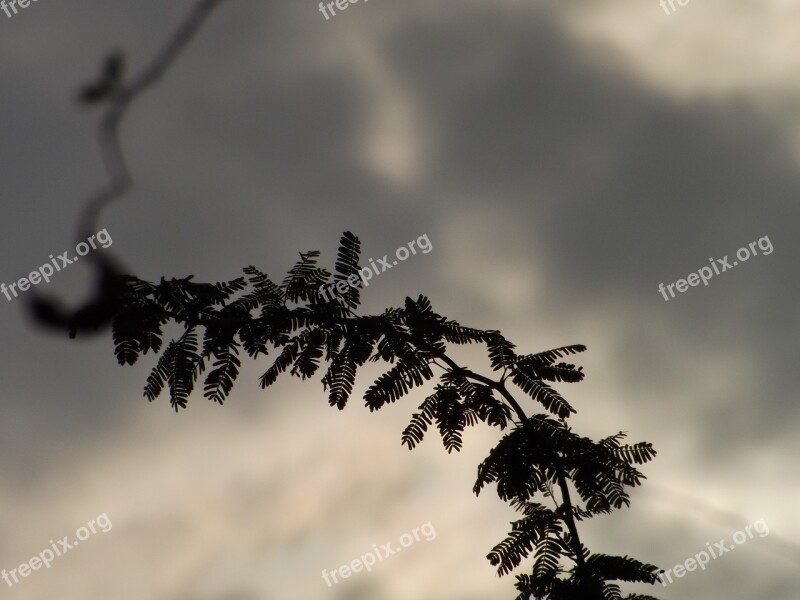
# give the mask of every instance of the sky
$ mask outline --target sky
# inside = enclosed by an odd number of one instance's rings
[[[800,494],[797,375],[800,158],[800,7],[784,0],[690,2],[669,12],[656,1],[364,1],[326,19],[312,0],[222,3],[169,72],[130,109],[120,134],[135,186],[99,216],[113,253],[143,280],[194,275],[197,281],[231,280],[252,264],[279,280],[302,251],[317,249],[330,269],[343,230],[360,237],[365,258],[378,258],[426,234],[433,247],[374,279],[362,296],[365,315],[425,293],[436,311],[469,326],[500,330],[524,353],[582,342],[585,381],[558,386],[579,413],[571,418],[576,432],[598,438],[623,430],[659,450],[629,508],[582,525],[582,540],[596,552],[626,554],[667,569],[750,527],[754,537],[669,585],[624,587],[663,598],[797,600],[800,588],[800,527],[794,513]],[[434,434],[409,453],[399,436],[424,395],[418,394],[371,414],[358,396],[381,371],[366,372],[344,412],[330,408],[319,381],[283,380],[265,392],[256,381],[270,363],[249,360],[224,407],[195,394],[177,415],[165,396],[149,404],[141,392],[153,362],[149,355],[131,368],[117,365],[109,333],[74,341],[32,326],[21,299],[0,298],[0,403],[0,569],[12,570],[95,520],[95,534],[10,587],[0,580],[2,598],[161,600],[471,600],[515,597],[513,574],[498,578],[485,557],[517,516],[490,491],[474,497],[475,468],[498,440],[497,431],[479,427],[466,433],[463,452],[448,454]],[[93,79],[106,52],[121,48],[134,75],[153,57],[194,2],[39,1],[0,21],[0,196],[0,282],[16,281],[73,246],[77,219],[88,195],[106,180],[95,131],[99,111],[74,102],[78,88]],[[328,586],[322,575],[418,528],[430,533],[372,568]],[[90,269],[75,263],[36,288],[78,304],[91,284]],[[666,300],[659,290],[727,257],[732,267]],[[479,347],[460,355],[487,373]]]

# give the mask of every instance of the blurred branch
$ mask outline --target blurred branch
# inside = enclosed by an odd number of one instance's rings
[[[117,90],[109,94],[106,100],[107,107],[99,122],[98,135],[104,164],[108,177],[108,183],[89,198],[79,220],[77,241],[83,240],[96,231],[97,216],[105,206],[128,191],[133,183],[119,139],[119,127],[132,103],[144,92],[160,80],[167,70],[192,40],[211,14],[224,0],[199,0],[175,30],[161,50],[128,85],[121,81]]]
[[[210,14],[223,0],[199,0],[173,33],[161,50],[127,86],[124,77],[124,55],[120,52],[112,52],[106,57],[99,79],[81,89],[80,100],[85,104],[105,104],[105,110],[99,121],[98,134],[101,151],[108,180],[107,184],[88,198],[78,220],[76,244],[93,237],[98,230],[98,216],[105,206],[125,193],[132,186],[132,180],[120,142],[119,130],[121,122],[134,101],[161,78],[195,36]],[[59,299],[40,295],[32,291],[28,296],[27,306],[35,322],[41,327],[69,332],[70,337],[75,337],[79,331],[83,333],[95,332],[111,323],[120,306],[126,288],[123,277],[125,270],[109,250],[103,253],[89,253],[87,259],[94,268],[96,281],[93,293],[87,302],[77,309],[70,309]]]

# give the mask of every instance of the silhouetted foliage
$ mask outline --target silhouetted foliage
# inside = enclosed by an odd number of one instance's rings
[[[626,488],[639,485],[644,477],[633,465],[649,461],[656,455],[650,443],[623,445],[624,432],[596,442],[573,433],[566,421],[575,410],[551,384],[581,382],[583,370],[560,359],[586,350],[580,344],[522,356],[498,331],[467,328],[434,312],[427,297],[407,298],[403,306],[368,316],[357,316],[361,286],[342,283],[339,295],[320,294],[320,285],[346,282],[359,272],[360,241],[348,231],[342,238],[333,273],[317,266],[318,251],[305,252],[279,284],[251,265],[243,276],[221,284],[195,283],[190,277],[153,283],[124,275],[115,257],[90,254],[97,281],[94,297],[81,309],[69,310],[57,299],[35,296],[29,306],[37,323],[69,332],[71,337],[100,330],[111,321],[116,358],[121,365],[134,365],[142,354],[152,353],[158,357],[143,391],[150,402],[166,391],[175,410],[185,407],[201,377],[204,397],[222,405],[237,381],[243,352],[253,359],[273,353],[270,366],[259,379],[262,388],[270,387],[284,371],[306,380],[327,366],[321,380],[331,405],[343,410],[352,394],[358,369],[368,361],[387,363],[392,366],[367,389],[363,399],[371,412],[399,399],[426,382],[436,379],[433,392],[424,400],[401,435],[401,442],[412,450],[434,424],[448,452],[461,450],[463,429],[481,422],[507,432],[479,467],[475,494],[494,482],[498,496],[522,514],[507,537],[487,557],[500,576],[511,572],[531,555],[534,561],[529,573],[517,576],[518,600],[609,600],[622,598],[617,581],[655,583],[659,569],[630,558],[590,553],[581,543],[575,523],[629,504]],[[223,0],[197,0],[157,54],[133,76],[126,76],[123,52],[109,52],[96,79],[79,90],[78,100],[101,110],[98,129],[108,182],[89,197],[80,222],[78,241],[95,231],[100,210],[129,191],[132,181],[119,140],[119,127],[132,104],[159,81]],[[447,353],[447,344],[458,345],[484,343],[496,380],[460,366]],[[528,415],[508,389],[511,382],[547,412]],[[164,327],[172,323],[183,327],[182,333],[164,345]],[[553,503],[554,510],[532,501],[540,497]],[[648,596],[632,594],[627,600],[656,600]],[[583,504],[572,503],[573,492]]]
[[[115,351],[119,364],[134,365],[141,354],[160,354],[143,390],[150,402],[166,390],[176,411],[185,406],[203,374],[203,396],[222,405],[237,380],[242,352],[253,358],[272,354],[271,364],[259,379],[262,389],[272,385],[283,372],[306,380],[327,365],[321,380],[331,406],[344,409],[353,390],[358,369],[370,360],[391,365],[364,393],[364,404],[373,412],[436,378],[433,392],[422,402],[401,436],[401,442],[412,450],[434,424],[448,453],[462,449],[462,431],[481,422],[507,432],[479,466],[474,492],[495,483],[498,496],[522,514],[507,537],[486,556],[502,577],[518,567],[528,556],[534,557],[531,571],[517,577],[518,600],[610,600],[623,598],[617,582],[657,582],[659,569],[631,558],[590,553],[581,543],[575,522],[630,505],[627,488],[640,485],[644,477],[634,466],[651,460],[656,454],[649,442],[625,446],[623,431],[597,442],[573,433],[566,420],[576,411],[550,384],[580,382],[584,376],[582,368],[560,360],[587,349],[579,344],[521,356],[499,331],[467,328],[436,313],[427,297],[406,298],[403,307],[390,308],[377,315],[357,316],[361,282],[332,297],[320,294],[320,287],[358,274],[360,243],[350,232],[343,234],[333,274],[317,265],[319,251],[304,252],[279,285],[253,266],[244,269],[244,277],[216,284],[196,283],[189,277],[152,283],[125,276],[125,292],[112,326]],[[447,353],[448,344],[459,345],[483,343],[497,380],[458,365]],[[528,415],[510,392],[509,381],[546,412]],[[183,326],[183,333],[163,346],[163,327],[171,322]],[[553,502],[554,509],[533,501],[539,498]],[[650,596],[628,595],[629,600],[653,600]]]

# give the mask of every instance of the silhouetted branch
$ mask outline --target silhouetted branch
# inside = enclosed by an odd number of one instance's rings
[[[497,390],[517,415],[518,424],[530,430],[531,426],[526,413],[504,385],[505,376],[497,381],[460,366],[443,352],[442,352],[428,346],[427,350],[442,360],[453,370],[460,372],[465,376]],[[579,566],[584,565],[579,534],[573,515],[573,507],[563,468],[559,467],[558,472],[558,483],[565,509],[563,518],[572,536],[573,550],[576,554],[576,561]],[[558,459],[555,455],[552,459]]]
[[[109,203],[123,195],[133,184],[120,141],[119,127],[128,110],[137,99],[160,79],[194,37],[213,10],[225,0],[199,0],[179,25],[161,50],[130,84],[126,84],[123,74],[125,62],[122,52],[113,52],[107,56],[99,80],[82,88],[80,100],[87,104],[106,104],[105,110],[99,120],[98,139],[108,180],[106,184],[89,197],[78,220],[76,243],[81,243],[98,231],[98,215]],[[96,331],[108,325],[119,309],[119,304],[126,288],[121,276],[127,271],[108,249],[101,253],[91,253],[86,257],[95,270],[95,285],[93,294],[84,305],[76,309],[67,308],[60,300],[31,291],[26,302],[28,310],[38,325],[46,328],[69,332],[70,337],[75,337],[78,331],[87,332]]]
[[[427,297],[406,298],[403,306],[372,315],[356,315],[361,293],[325,294],[330,285],[356,279],[349,288],[359,288],[359,240],[347,231],[341,239],[335,274],[315,264],[320,252],[305,252],[279,285],[253,266],[244,268],[244,277],[214,284],[175,279],[153,283],[130,277],[124,307],[113,323],[115,350],[119,364],[134,364],[143,353],[160,355],[145,384],[145,396],[151,401],[166,391],[175,410],[186,407],[196,385],[204,375],[204,397],[221,405],[234,387],[241,365],[239,357],[243,352],[254,358],[274,352],[272,364],[259,379],[262,389],[274,384],[283,372],[309,379],[327,362],[328,368],[321,380],[330,405],[343,410],[354,388],[357,370],[368,361],[382,361],[390,366],[364,393],[364,403],[371,412],[396,401],[432,379],[439,380],[402,433],[401,443],[413,449],[435,426],[447,451],[461,450],[463,430],[481,423],[508,431],[479,466],[474,493],[494,483],[499,497],[525,516],[512,524],[511,533],[486,556],[500,576],[512,572],[528,555],[533,557],[533,570],[517,577],[518,600],[607,600],[620,597],[617,581],[656,583],[658,568],[630,558],[593,554],[581,544],[576,522],[629,505],[628,488],[640,485],[645,476],[635,468],[656,456],[651,444],[622,445],[623,432],[598,441],[576,435],[566,421],[575,411],[550,383],[582,381],[583,369],[559,359],[586,350],[581,344],[518,356],[514,345],[498,331],[466,327],[435,313]],[[451,345],[483,343],[497,380],[461,366],[447,352]],[[508,387],[508,380],[548,412],[529,415]],[[164,326],[171,322],[182,326],[183,334],[163,345]],[[555,510],[534,501],[539,495],[553,500]]]
[[[98,215],[105,206],[125,193],[132,186],[132,180],[120,142],[119,127],[128,110],[138,97],[158,81],[192,40],[213,11],[226,0],[200,0],[194,6],[167,41],[161,50],[127,86],[123,79],[116,90],[111,90],[105,99],[107,106],[99,121],[98,136],[104,164],[109,181],[88,199],[79,222],[77,241],[82,240],[95,231]]]

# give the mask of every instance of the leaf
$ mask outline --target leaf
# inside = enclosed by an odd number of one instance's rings
[[[541,533],[537,530],[533,528],[527,529],[515,530],[510,533],[507,538],[493,548],[493,550],[486,557],[492,565],[498,567],[497,572],[498,576],[502,576],[509,573],[520,564],[521,561],[534,551],[536,542],[541,537]]]
[[[174,354],[176,350],[176,342],[172,340],[162,354],[156,365],[152,370],[147,380],[144,391],[145,396],[152,402],[155,398],[159,396],[166,382],[169,370],[169,365],[172,363]]]
[[[416,300],[406,296],[403,310],[401,314],[410,339],[416,347],[428,349],[433,352],[443,352],[445,348],[441,341],[442,337],[441,324],[444,319],[433,311],[429,298],[420,294]]]
[[[514,368],[511,378],[513,382],[532,398],[540,403],[548,410],[552,413],[563,419],[568,418],[571,414],[576,412],[574,408],[556,391],[540,380],[535,379],[524,373]]]
[[[454,386],[464,400],[465,408],[475,413],[480,420],[492,426],[497,426],[504,429],[512,417],[512,412],[508,405],[494,397],[493,390],[486,385],[473,382],[465,378],[463,370],[452,370],[442,375],[442,381]]]
[[[296,359],[299,352],[300,344],[297,340],[304,334],[299,334],[285,346],[280,354],[275,360],[272,365],[259,379],[261,388],[263,389],[271,385],[277,380],[278,376],[291,366]]]
[[[414,387],[419,386],[434,376],[430,368],[428,359],[413,358],[409,361],[401,361],[390,370],[379,377],[367,391],[364,397],[365,403],[371,412],[377,410],[387,403],[395,401],[407,393]]]
[[[246,288],[246,283],[244,278],[240,277],[226,282],[217,282],[215,285],[219,293],[218,297],[224,300],[228,298],[233,294]]]
[[[308,330],[308,335],[300,336],[304,338],[305,342],[297,356],[292,367],[291,374],[305,379],[313,376],[320,366],[319,362],[323,355],[323,348],[325,341],[325,332],[318,328]]]
[[[625,445],[612,450],[613,454],[629,463],[643,464],[653,459],[657,454],[651,443],[643,442],[632,445]]]
[[[441,390],[441,399],[436,405],[434,409],[435,420],[443,442],[444,446],[448,453],[454,450],[460,452],[462,445],[462,433],[467,423],[464,406],[458,400],[459,396],[457,391],[451,388],[445,388]]]
[[[528,359],[522,358],[517,361],[515,365],[517,371],[523,373],[533,379],[537,379],[555,382],[561,382],[574,383],[582,381],[585,375],[582,370],[582,367],[576,367],[572,364],[560,363],[553,365],[536,363]]]
[[[279,308],[283,307],[285,302],[283,292],[278,288],[272,289],[265,287],[260,287],[238,298],[225,308],[229,314],[249,315],[251,311],[258,309],[271,308]]]
[[[551,523],[544,526],[542,534],[536,545],[536,556],[533,569],[533,575],[534,579],[547,580],[553,578],[558,571],[558,567],[560,555],[560,547],[558,541],[551,536],[560,530],[556,523]]]
[[[301,258],[289,271],[281,286],[286,298],[291,302],[308,301],[320,302],[318,288],[329,280],[330,273],[323,269],[316,268],[316,261],[320,254],[319,251],[310,251],[305,253],[300,253]]]
[[[209,399],[221,405],[229,394],[239,373],[240,361],[237,356],[238,352],[238,345],[233,341],[230,346],[224,350],[216,353],[217,360],[214,364],[214,368],[206,377],[204,389],[204,396]]]
[[[515,499],[523,501],[529,500],[545,482],[553,477],[553,469],[546,465],[544,439],[525,427],[517,427],[501,439],[497,446],[491,450],[489,455],[478,467],[478,478],[473,489],[477,496],[486,484],[497,482],[497,495],[504,501]]]
[[[542,352],[523,356],[520,360],[528,361],[532,363],[546,365],[552,364],[557,360],[565,356],[586,351],[586,345],[578,344],[574,345],[565,346]]]
[[[151,350],[157,353],[161,346],[161,325],[166,319],[162,311],[155,302],[144,297],[131,294],[112,321],[112,335],[115,346],[115,352],[119,364],[134,364],[140,353],[146,353]]]
[[[140,348],[138,341],[134,337],[125,336],[123,330],[117,326],[113,326],[113,339],[115,346],[115,354],[120,365],[128,364],[133,365],[138,359]]]
[[[329,404],[342,410],[345,406],[353,389],[357,367],[356,361],[352,353],[353,348],[350,343],[346,342],[341,350],[332,360],[327,374],[325,380],[330,387],[329,400]]]
[[[175,344],[172,360],[167,366],[167,381],[169,385],[172,406],[176,410],[186,407],[187,400],[192,391],[195,378],[195,368],[199,358],[197,354],[197,337],[193,328],[189,328]]]
[[[260,354],[268,355],[269,327],[263,318],[254,318],[243,323],[238,330],[238,334],[244,349],[251,358],[255,358]]]
[[[551,533],[560,532],[559,517],[551,510],[541,504],[523,503],[526,514],[526,518],[512,523],[512,530],[504,541],[494,547],[487,557],[490,563],[494,566],[499,567],[497,573],[502,576],[510,572],[519,565],[522,560],[532,553],[539,543]],[[555,555],[559,554],[557,547]],[[548,552],[553,551],[549,547]]]
[[[488,353],[491,365],[494,370],[501,370],[513,366],[517,360],[517,356],[514,352],[515,345],[498,335],[492,338],[487,344]]]
[[[342,304],[351,310],[357,308],[360,303],[360,295],[359,288],[361,284],[360,278],[355,286],[348,279],[352,276],[358,277],[359,272],[360,242],[358,238],[347,230],[341,237],[335,269],[336,274],[334,278],[335,281],[343,281],[346,285],[346,292],[337,295]]]
[[[603,554],[593,554],[586,561],[587,566],[598,577],[604,580],[619,580],[633,583],[637,582],[655,584],[658,580],[658,575],[660,571],[656,566],[646,564],[627,556],[611,556]]]
[[[488,342],[496,338],[499,332],[495,331],[486,331],[462,326],[455,321],[449,320],[443,320],[439,325],[439,330],[446,341],[450,343],[459,344],[466,344],[478,342]]]
[[[603,600],[622,600],[621,591],[618,585],[614,584],[603,584]]]
[[[428,427],[432,424],[436,414],[436,406],[442,399],[442,394],[441,389],[437,389],[432,395],[428,396],[425,400],[419,407],[421,412],[413,414],[411,421],[402,434],[401,439],[401,443],[405,445],[411,450],[418,444],[422,442]]]

